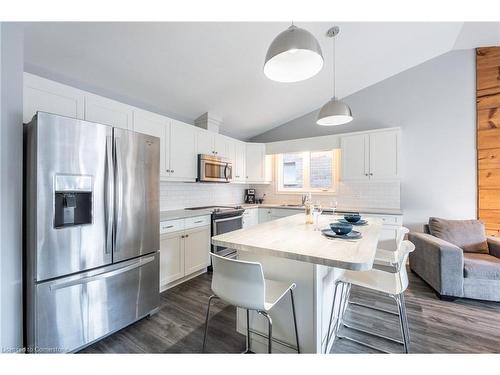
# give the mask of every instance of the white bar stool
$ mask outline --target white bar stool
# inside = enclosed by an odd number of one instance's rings
[[[267,319],[268,323],[268,353],[272,353],[272,320],[269,312],[289,291],[290,295],[296,342],[295,350],[300,353],[299,341],[296,318],[293,291],[296,287],[295,283],[289,284],[273,280],[265,279],[262,268],[261,263],[244,261],[222,257],[211,253],[213,272],[211,288],[214,294],[209,298],[208,302],[202,351],[205,352],[209,321],[210,307],[211,302],[214,298],[218,298],[229,304],[246,309],[247,327],[247,336],[246,349],[245,353],[251,353],[250,346],[249,310],[256,311]]]
[[[404,292],[407,288],[408,284],[408,279],[405,265],[409,254],[416,248],[411,242],[403,239],[407,229],[403,228],[401,237],[398,248],[394,254],[397,262],[389,262],[392,267],[392,271],[389,267],[382,269],[378,269],[374,268],[368,271],[345,271],[343,275],[336,281],[334,297],[331,312],[326,347],[328,348],[331,337],[335,332],[335,338],[346,339],[382,352],[385,351],[374,346],[352,338],[338,334],[341,325],[353,330],[395,342],[403,345],[405,354],[409,352],[409,331],[404,296]],[[386,336],[380,335],[376,333],[347,324],[343,323],[342,317],[349,303],[371,309],[399,316],[402,339],[402,341]],[[387,294],[395,300],[398,308],[398,313],[361,303],[349,301],[351,284]],[[340,286],[342,290],[341,299],[339,304],[335,327],[333,332],[331,332],[336,296]],[[344,293],[344,287],[348,287],[346,293]]]

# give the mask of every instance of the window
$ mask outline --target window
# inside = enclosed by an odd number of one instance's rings
[[[310,191],[317,192],[326,192],[330,193],[335,192],[336,188],[337,168],[337,150],[330,151],[321,151],[279,154],[276,159],[277,167],[277,192],[299,192],[301,193]]]

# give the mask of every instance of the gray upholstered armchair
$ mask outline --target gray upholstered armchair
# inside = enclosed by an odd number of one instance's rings
[[[485,237],[484,226],[479,220],[447,220],[430,217],[429,224],[425,226],[425,233],[409,233],[409,239],[416,247],[415,251],[410,254],[410,268],[433,288],[441,299],[452,300],[459,297],[495,301],[500,301],[500,238]]]

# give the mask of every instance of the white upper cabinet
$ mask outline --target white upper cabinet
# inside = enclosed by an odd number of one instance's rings
[[[265,162],[265,144],[259,143],[246,143],[246,175],[248,183],[266,183]]]
[[[378,132],[370,134],[369,140],[370,146],[369,161],[370,159],[370,179],[396,179],[400,177],[399,169],[400,157],[399,159],[400,141],[400,132],[396,131],[388,131],[386,132]]]
[[[79,119],[84,119],[84,93],[77,89],[24,72],[23,105],[23,123],[29,123],[37,111],[41,111],[69,117]]]
[[[214,135],[216,134],[200,128],[196,128],[197,146],[197,153],[200,154],[211,155],[215,155],[215,150],[214,145],[215,139]]]
[[[232,161],[234,146],[233,141],[234,143],[234,139],[228,137],[220,134],[214,133],[214,151],[216,156],[227,158],[231,160]]]
[[[134,131],[146,134],[160,138],[160,177],[166,177],[169,175],[168,156],[170,153],[170,145],[167,141],[167,132],[169,128],[169,119],[165,117],[149,112],[137,109],[134,109],[133,116],[133,129]]]
[[[347,136],[341,138],[341,148],[342,180],[346,181],[353,180],[368,180],[369,176],[368,155],[367,150],[369,141],[368,136],[364,134]]]
[[[247,181],[246,174],[246,143],[239,141],[233,141],[234,151],[232,156],[233,168],[233,182],[245,183]]]
[[[91,94],[85,94],[85,120],[99,123],[124,129],[129,130],[133,130],[133,107],[99,96]]]
[[[389,130],[387,131],[380,131],[362,134],[356,134],[341,137],[341,151],[342,169],[341,174],[344,181],[362,180],[391,179],[399,179],[399,154],[400,130]]]
[[[170,126],[169,140],[170,144],[170,156],[169,171],[170,179],[184,181],[195,181],[197,176],[197,165],[196,130],[193,126],[176,120],[172,120]]]

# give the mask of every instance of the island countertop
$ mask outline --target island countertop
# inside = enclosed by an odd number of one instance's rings
[[[305,224],[305,213],[279,219],[212,237],[212,243],[217,246],[222,246],[263,255],[267,255],[344,269],[360,271],[368,270],[372,268],[382,223],[381,219],[371,217],[367,218],[368,224],[364,226],[354,226],[353,229],[362,233],[362,239],[356,240],[328,239],[319,231],[314,231],[314,224]],[[343,216],[320,215],[319,222],[321,228],[328,228],[328,224]]]

